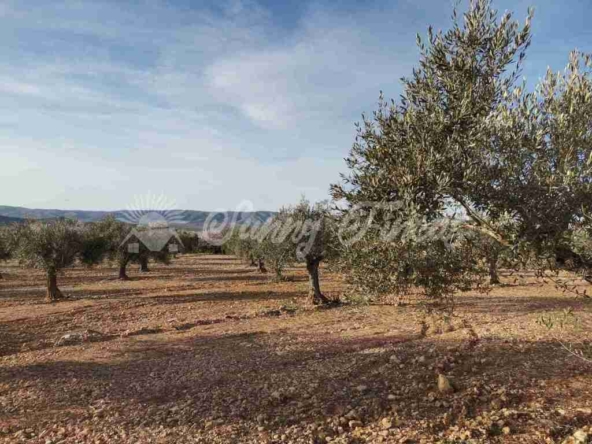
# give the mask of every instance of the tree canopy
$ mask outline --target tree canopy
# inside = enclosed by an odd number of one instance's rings
[[[14,234],[17,241],[15,251],[15,255],[23,265],[44,270],[47,275],[47,300],[54,301],[64,298],[57,285],[57,276],[60,271],[73,265],[77,259],[87,258],[87,263],[91,262],[91,258],[97,259],[101,256],[85,252],[85,246],[97,244],[88,241],[87,233],[83,224],[71,220],[62,219],[48,222],[40,221],[29,222],[21,225],[16,225]]]
[[[531,39],[531,10],[522,26],[509,12],[500,16],[493,8],[491,0],[471,0],[467,11],[461,17],[455,10],[451,30],[436,33],[430,27],[426,42],[418,36],[420,59],[410,78],[403,79],[403,92],[399,102],[387,102],[381,93],[378,109],[371,118],[364,117],[351,152],[346,161],[350,171],[339,184],[332,185],[333,198],[346,202],[350,212],[369,204],[398,203],[395,217],[427,224],[450,217],[451,208],[462,207],[453,230],[455,239],[441,250],[438,239],[406,240],[396,237],[386,244],[373,239],[371,229],[363,240],[370,243],[367,251],[386,249],[388,253],[382,260],[370,254],[353,262],[367,266],[373,263],[386,271],[384,282],[402,282],[408,280],[432,293],[433,280],[422,281],[416,259],[424,253],[431,257],[431,274],[437,276],[450,265],[450,252],[457,248],[467,248],[470,235],[461,236],[463,229],[477,232],[506,247],[526,246],[540,256],[551,257],[560,246],[570,243],[572,229],[584,223],[592,205],[591,175],[592,171],[592,90],[590,57],[574,52],[564,73],[549,72],[532,93],[518,81]],[[382,223],[392,215],[392,211],[378,211],[376,221]],[[364,253],[364,248],[348,251],[356,257]],[[392,253],[388,246],[403,249],[408,253]],[[463,281],[461,273],[451,281]],[[498,222],[510,220],[511,224]]]

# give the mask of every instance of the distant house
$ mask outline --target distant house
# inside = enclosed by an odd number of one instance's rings
[[[169,227],[149,228],[142,227],[133,229],[125,238],[120,245],[126,248],[129,253],[139,253],[140,249],[143,247],[152,252],[160,252],[166,250],[172,253],[176,253],[183,249],[183,243],[175,230]]]

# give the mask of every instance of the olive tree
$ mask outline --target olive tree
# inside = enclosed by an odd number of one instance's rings
[[[335,246],[336,238],[335,222],[327,203],[312,205],[304,199],[299,204],[281,208],[276,215],[264,224],[253,229],[248,233],[242,233],[236,228],[230,239],[230,244],[237,255],[249,261],[263,261],[274,273],[275,280],[281,280],[283,271],[288,266],[296,262],[304,262],[309,276],[311,301],[315,304],[325,304],[331,301],[321,293],[319,270],[322,261],[331,258],[337,250]]]
[[[183,245],[183,251],[186,253],[199,253],[200,241],[199,237],[196,232],[184,230],[178,231],[179,236]]]
[[[475,240],[476,245],[481,251],[484,259],[487,265],[490,279],[490,284],[497,285],[501,283],[499,276],[498,269],[500,260],[502,253],[508,248],[505,247],[496,240],[488,236],[478,235]]]
[[[140,272],[149,272],[150,270],[148,266],[150,260],[153,260],[155,262],[163,264],[168,265],[170,264],[173,253],[169,252],[168,248],[169,242],[160,250],[155,251],[148,248],[144,244],[140,242],[139,245],[139,253],[135,254],[132,254],[132,261],[139,263],[140,266],[139,269]]]
[[[309,295],[313,304],[327,304],[331,302],[321,291],[319,274],[320,264],[324,261],[333,259],[337,251],[336,245],[337,241],[335,220],[327,203],[320,203],[312,205],[304,199],[295,206],[287,208],[280,217],[287,223],[292,224],[293,228],[292,242],[296,251],[295,260],[305,263],[310,285]]]
[[[379,108],[371,120],[365,117],[347,161],[351,174],[343,177],[343,183],[332,187],[334,197],[354,204],[358,202],[376,202],[409,201],[415,205],[419,214],[431,219],[442,217],[451,202],[464,208],[472,222],[467,226],[505,242],[483,219],[475,209],[475,204],[480,203],[478,185],[483,182],[491,160],[489,121],[493,111],[505,104],[505,95],[516,80],[525,51],[530,42],[530,16],[522,29],[507,12],[499,21],[488,0],[473,0],[461,23],[455,10],[452,30],[435,33],[430,27],[427,45],[417,36],[421,55],[419,65],[414,69],[411,77],[403,80],[404,90],[400,104],[388,103],[381,97]]]
[[[527,94],[525,86],[517,83],[531,38],[531,11],[522,27],[508,12],[501,16],[493,9],[491,0],[471,0],[462,18],[455,10],[451,30],[436,33],[430,27],[426,42],[419,37],[420,61],[410,77],[403,80],[403,93],[399,103],[385,101],[381,93],[380,106],[371,119],[364,117],[347,162],[350,171],[339,184],[332,186],[333,197],[346,203],[350,210],[366,202],[400,202],[427,225],[448,217],[450,206],[461,206],[464,213],[454,231],[467,230],[489,237],[500,245],[515,250],[518,244],[526,245],[540,256],[557,248],[573,225],[581,220],[592,204],[592,133],[589,126],[592,119],[592,89],[590,75],[590,58],[574,53],[565,73],[554,75],[550,72],[535,91]],[[446,267],[446,255],[440,256],[434,251],[430,267],[436,272]],[[509,215],[515,228],[509,233],[500,225],[493,223],[503,214]],[[438,286],[430,279],[421,281],[413,270],[410,274],[415,285]],[[392,263],[395,269],[407,268],[396,253]],[[465,243],[458,240],[447,245],[459,249]],[[433,246],[427,245],[418,252],[428,253]],[[422,244],[412,243],[403,247],[412,249]],[[374,221],[383,223],[380,213]]]
[[[316,282],[315,286],[318,301],[325,297],[320,293],[318,281],[318,267],[323,255],[321,244],[324,222],[315,208],[311,207],[307,202],[303,201],[300,205],[293,207],[283,207],[270,219],[263,223],[248,227],[234,226],[226,245],[229,250],[252,265],[258,265],[260,271],[266,271],[265,264],[273,271],[275,279],[279,281],[283,278],[283,272],[286,267],[298,261],[305,261],[312,277],[311,283]],[[317,236],[320,231],[321,235]]]
[[[102,259],[106,259],[117,264],[118,268],[118,279],[123,280],[128,280],[127,269],[128,264],[132,261],[133,255],[129,252],[125,241],[132,229],[130,225],[117,220],[113,216],[109,216],[100,221],[92,224],[88,228],[94,235],[90,237],[98,244],[97,250],[102,251],[103,255]]]
[[[110,216],[98,222],[91,224],[88,229],[93,235],[89,237],[96,245],[96,249],[84,248],[86,252],[101,251],[103,257],[95,259],[94,263],[105,258],[109,261],[116,263],[118,267],[118,279],[123,280],[128,280],[127,268],[130,263],[138,263],[141,272],[149,272],[148,264],[149,258],[167,265],[170,261],[171,253],[165,248],[160,251],[152,251],[139,239],[135,236],[153,228],[147,227],[134,227],[126,223],[116,220],[114,217]],[[132,243],[137,245],[137,250],[128,248]]]
[[[11,234],[11,229],[8,227],[0,227],[0,262],[3,261],[9,260],[13,254],[14,248],[14,244],[13,237]],[[3,279],[2,273],[0,273],[0,279]]]
[[[47,289],[46,296],[48,301],[57,301],[64,298],[57,284],[58,273],[74,264],[78,259],[89,265],[95,263],[103,256],[98,243],[92,239],[93,234],[89,232],[83,224],[75,221],[60,219],[61,220],[30,222],[14,227],[15,245],[15,255],[23,265],[44,270],[47,277]]]
[[[274,274],[274,278],[277,282],[283,279],[283,272],[286,267],[292,265],[296,260],[296,246],[292,238],[293,224],[289,217],[289,210],[283,207],[275,216],[260,227],[255,237],[254,254],[257,260],[261,260]]]
[[[518,256],[515,251],[491,237],[480,232],[471,232],[467,234],[468,241],[472,243],[476,251],[477,256],[484,261],[488,269],[489,277],[489,283],[492,285],[497,285],[501,283],[499,277],[498,268],[501,266],[509,266],[513,268],[517,266],[516,259]],[[517,227],[513,219],[506,214],[498,215],[496,220],[488,218],[487,223],[498,231],[503,232],[509,238],[515,239]]]
[[[582,225],[575,227],[570,236],[569,243],[573,248],[575,256],[571,258],[576,260],[569,268],[578,268],[583,272],[583,276],[588,282],[592,283],[592,275],[590,272],[592,261],[592,225],[589,221],[585,221]]]
[[[150,251],[145,248],[141,243],[140,245],[140,249],[136,256],[139,264],[139,267],[138,271],[142,273],[145,273],[150,271],[148,264],[149,263],[150,255]]]
[[[586,216],[592,208],[592,133],[589,128],[592,117],[592,59],[574,51],[570,56],[568,66],[563,73],[555,74],[549,71],[533,93],[524,94],[521,88],[515,89],[505,105],[492,114],[490,162],[475,198],[477,205],[495,215],[502,211],[512,215],[517,225],[519,239],[529,242],[540,256],[554,257],[561,250],[568,250],[570,254],[575,253],[571,234],[575,228],[590,225],[590,220]]]
[[[257,231],[261,228],[259,224],[252,227],[233,226],[230,233],[226,234],[227,240],[224,245],[224,250],[234,255],[243,260],[251,266],[256,266],[260,273],[267,273],[262,253],[262,244],[258,240]]]
[[[463,221],[445,219],[429,221],[419,215],[411,206],[389,210],[384,207],[373,216],[368,216],[376,209],[359,206],[347,212],[348,221],[340,220],[338,252],[332,262],[332,267],[343,274],[355,299],[369,301],[386,296],[394,296],[400,304],[403,298],[412,294],[419,295],[436,302],[451,302],[455,293],[473,288],[485,288],[486,269],[483,265],[481,253],[474,241],[475,234],[462,228]],[[358,221],[352,222],[353,212],[360,213]],[[367,226],[360,230],[360,222]]]

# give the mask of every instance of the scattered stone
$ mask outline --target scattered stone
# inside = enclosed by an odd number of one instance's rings
[[[75,344],[79,343],[83,341],[83,336],[79,333],[67,333],[59,338],[56,342],[54,346],[62,346]]]
[[[573,434],[572,437],[574,441],[574,444],[588,444],[589,440],[589,434],[584,431],[584,430],[580,429]]]
[[[359,428],[363,426],[363,424],[361,421],[357,420],[350,420],[348,426],[349,424],[350,429],[354,429]]]
[[[60,337],[53,345],[57,347],[77,344],[85,342],[94,341],[101,339],[104,335],[98,331],[90,330],[85,330],[80,332],[73,332],[67,333]]]
[[[452,383],[447,377],[442,374],[438,374],[438,390],[442,393],[446,394],[451,393],[455,391],[455,389]]]
[[[353,409],[349,411],[345,416],[346,419],[352,419],[357,418],[358,415],[357,412]]]
[[[473,358],[479,369],[484,360],[457,353],[457,372],[453,372],[453,348],[440,366],[437,359],[446,342],[440,343],[437,351],[424,349],[412,356],[418,345],[381,345],[351,353],[348,346],[334,359],[333,350],[306,343],[303,370],[294,371],[301,344],[292,344],[290,310],[280,307],[282,317],[272,310],[268,319],[258,319],[257,327],[230,321],[216,329],[203,329],[205,336],[226,338],[218,343],[198,340],[198,347],[178,347],[169,341],[175,331],[219,322],[215,320],[198,320],[184,325],[185,318],[171,318],[164,306],[136,302],[118,301],[110,309],[108,319],[99,318],[94,309],[87,313],[74,306],[72,316],[55,316],[55,325],[42,326],[39,341],[30,343],[33,353],[13,354],[12,337],[0,352],[7,352],[11,387],[0,395],[0,409],[11,418],[27,418],[27,422],[0,424],[0,442],[38,442],[42,444],[83,443],[193,442],[200,444],[219,442],[298,443],[404,443],[505,441],[524,439],[573,444],[592,444],[591,409],[585,396],[588,381],[584,380],[572,400],[569,390],[552,394],[558,399],[549,404],[536,373],[537,365],[512,373],[514,363],[488,352],[496,343],[485,343],[477,352],[494,356],[486,362],[501,371],[467,376]],[[144,334],[160,330],[137,329],[142,325],[157,326],[159,322],[168,332],[149,341],[119,341],[87,345],[85,341],[115,337],[78,329],[91,326],[107,333]],[[136,350],[147,350],[146,356],[140,356],[142,366],[124,366],[115,388],[110,383],[113,367],[104,364],[107,355],[122,347],[127,359],[136,358]],[[58,409],[38,421],[31,408],[44,395],[48,404],[56,400],[89,406],[73,414],[64,414]],[[55,397],[46,385],[48,371],[59,371],[65,376],[57,388],[64,391]],[[56,362],[74,362],[60,367],[32,367],[39,356],[45,362],[47,357]],[[238,374],[249,375],[248,385],[218,384]],[[291,335],[275,342],[256,336],[271,333],[276,328]],[[271,302],[264,300],[263,307],[249,308],[242,320],[260,316]],[[84,358],[99,364],[82,367],[75,356],[84,347]],[[144,306],[138,316],[129,316],[128,307]],[[161,340],[172,348],[161,355],[157,351]],[[308,314],[305,309],[296,320],[299,327]],[[579,367],[567,367],[569,376],[579,374]],[[56,340],[56,345],[83,344],[49,350]],[[324,362],[306,362],[310,353]],[[22,378],[17,372],[31,365]],[[18,341],[29,341],[29,334],[24,334]],[[156,397],[157,402],[138,402]],[[201,338],[201,330],[190,336]],[[182,316],[198,316],[188,311]],[[39,328],[36,320],[29,328]],[[363,322],[371,326],[372,317]],[[457,390],[457,395],[442,395]],[[240,317],[227,315],[226,320]],[[18,430],[30,424],[31,429]],[[260,371],[270,365],[270,371]]]
[[[380,425],[381,429],[386,430],[392,428],[393,424],[391,419],[386,417],[382,419]]]
[[[498,410],[501,409],[503,403],[502,403],[501,399],[493,399],[490,404],[492,409],[494,410]]]

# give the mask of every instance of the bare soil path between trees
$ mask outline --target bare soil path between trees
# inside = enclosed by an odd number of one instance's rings
[[[151,264],[151,273],[130,272],[131,281],[114,281],[115,268],[73,269],[59,277],[60,288],[72,299],[56,304],[44,303],[43,273],[2,265],[5,280],[0,280],[0,442],[5,443],[333,443],[465,442],[563,442],[577,431],[592,432],[592,366],[566,353],[537,322],[541,315],[571,308],[578,314],[583,329],[570,331],[573,340],[591,340],[592,304],[565,294],[532,278],[518,279],[502,276],[504,285],[487,294],[464,293],[457,298],[456,316],[446,323],[426,319],[416,305],[399,306],[383,304],[318,309],[307,304],[307,278],[303,268],[289,269],[286,282],[276,283],[230,256],[182,255],[169,266]],[[329,297],[341,294],[345,288],[339,276],[323,273],[323,289]],[[458,390],[444,395],[437,389],[437,373],[448,375]]]

